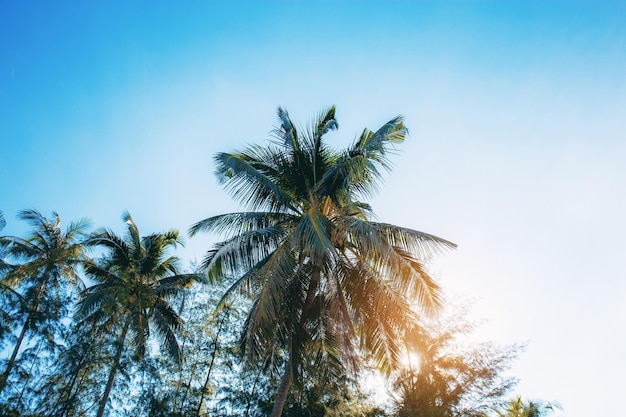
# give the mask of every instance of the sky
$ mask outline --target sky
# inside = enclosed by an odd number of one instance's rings
[[[365,126],[374,130],[398,114],[404,115],[410,135],[397,149],[394,167],[371,202],[378,219],[444,237],[460,245],[428,265],[449,296],[474,299],[473,315],[485,321],[480,336],[503,343],[528,342],[528,347],[511,372],[522,379],[515,392],[525,397],[561,402],[564,416],[621,415],[623,378],[626,367],[626,287],[623,265],[626,245],[626,3],[607,1],[280,1],[255,2],[163,1],[0,1],[0,207],[8,222],[3,234],[22,234],[25,228],[15,217],[19,209],[34,208],[48,215],[55,209],[65,222],[83,217],[122,233],[121,212],[129,210],[143,234],[175,228],[185,232],[192,223],[213,215],[241,210],[215,181],[212,155],[265,141],[276,122],[276,108],[282,106],[303,126],[324,108],[336,104],[340,130],[327,138],[338,147],[349,145]],[[186,260],[200,259],[216,238],[205,235],[186,240],[186,247],[177,253]]]

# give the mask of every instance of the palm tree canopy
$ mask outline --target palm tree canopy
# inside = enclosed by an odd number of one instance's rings
[[[296,128],[285,109],[278,108],[279,123],[268,146],[249,146],[242,151],[216,154],[217,175],[227,191],[252,211],[214,216],[194,224],[190,229],[190,236],[200,232],[215,232],[225,237],[208,252],[203,263],[209,279],[216,280],[231,277],[235,281],[222,299],[248,294],[254,301],[242,335],[242,346],[252,358],[264,357],[278,344],[294,354],[297,363],[306,348],[315,351],[324,362],[355,367],[359,347],[371,352],[381,368],[389,372],[398,363],[400,336],[415,317],[414,301],[427,311],[437,309],[442,299],[440,289],[424,268],[424,261],[441,250],[456,247],[452,242],[415,230],[373,221],[370,206],[360,200],[376,192],[382,173],[392,167],[388,157],[405,138],[407,131],[399,115],[375,131],[365,129],[353,144],[342,150],[334,150],[324,141],[325,134],[338,128],[334,106],[325,110],[305,129]]]
[[[2,283],[12,288],[20,288],[25,292],[24,297],[28,300],[41,299],[49,288],[59,288],[62,280],[82,289],[84,285],[77,269],[87,259],[83,242],[90,222],[85,219],[81,219],[70,223],[64,233],[61,228],[61,219],[57,213],[53,212],[53,219],[48,219],[36,210],[31,209],[18,212],[18,218],[25,221],[31,225],[31,236],[26,239],[14,236],[0,236],[0,249],[7,258],[12,260],[12,265],[3,264],[10,267],[3,278]]]
[[[109,252],[98,262],[91,262],[86,269],[86,273],[96,283],[83,291],[79,306],[79,316],[88,321],[107,326],[114,325],[127,326],[131,336],[131,343],[140,357],[144,355],[147,341],[151,334],[151,328],[156,331],[162,347],[178,364],[182,360],[175,334],[183,321],[167,300],[190,285],[196,278],[196,274],[180,274],[177,268],[178,258],[167,255],[167,250],[180,244],[178,231],[172,230],[162,233],[156,233],[142,237],[130,215],[126,211],[122,218],[127,226],[126,234],[122,237],[107,229],[102,229],[93,234],[87,241],[88,245],[104,247]]]
[[[8,323],[12,328],[17,318],[25,318],[20,332],[4,371],[0,377],[0,393],[6,388],[22,346],[28,334],[33,334],[55,346],[55,327],[60,322],[65,310],[62,301],[67,292],[74,287],[81,288],[83,284],[78,272],[78,267],[87,259],[82,241],[88,225],[86,219],[70,223],[65,232],[61,230],[61,220],[58,214],[53,212],[53,220],[48,219],[36,210],[26,210],[18,212],[18,217],[32,226],[30,238],[25,239],[13,236],[0,236],[0,255],[10,261],[0,260],[0,270],[3,274],[0,283],[0,295],[11,307],[0,312],[0,334],[10,333],[14,329],[5,330]]]

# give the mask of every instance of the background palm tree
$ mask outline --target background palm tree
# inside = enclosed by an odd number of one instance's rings
[[[531,400],[525,401],[519,396],[511,400],[506,410],[497,412],[500,417],[542,417],[548,415],[561,408],[559,404],[541,401],[533,401]]]
[[[145,355],[148,340],[154,330],[161,346],[177,364],[182,360],[175,333],[182,323],[180,317],[168,300],[190,285],[197,275],[191,274],[179,274],[177,268],[178,258],[165,255],[168,249],[180,243],[178,231],[173,230],[163,233],[157,233],[142,237],[128,212],[121,217],[127,223],[127,232],[122,238],[109,230],[99,230],[88,240],[87,244],[103,247],[109,252],[98,262],[90,263],[86,269],[87,275],[97,283],[83,291],[79,309],[79,314],[85,322],[95,324],[100,331],[115,333],[114,351],[105,388],[100,400],[97,415],[99,417],[103,415],[121,363],[122,354],[127,346],[132,346],[137,358],[141,359]]]
[[[242,348],[251,360],[283,355],[284,369],[271,416],[280,416],[292,382],[298,383],[306,361],[335,370],[336,375],[358,368],[358,348],[371,352],[378,366],[387,373],[398,364],[402,335],[416,317],[412,305],[416,300],[424,310],[433,310],[441,304],[440,289],[423,267],[423,260],[439,250],[456,246],[446,240],[414,230],[372,221],[371,207],[359,200],[375,192],[383,169],[389,169],[388,151],[392,145],[404,141],[407,132],[401,117],[396,117],[375,132],[365,129],[354,144],[341,151],[334,150],[324,142],[324,135],[338,126],[335,116],[335,107],[321,112],[308,129],[297,129],[286,111],[278,108],[280,127],[276,128],[270,146],[250,146],[242,152],[216,154],[217,172],[227,191],[253,211],[220,215],[203,220],[191,227],[190,234],[207,231],[225,234],[226,239],[212,247],[204,261],[209,278],[234,277],[235,281],[224,296],[224,300],[238,293],[252,296],[254,301],[242,333]]]
[[[27,222],[32,226],[31,236],[27,239],[13,236],[0,236],[0,250],[15,263],[2,278],[3,285],[14,290],[20,300],[19,313],[25,320],[4,371],[0,377],[0,393],[7,385],[8,379],[16,363],[17,357],[27,334],[47,334],[49,341],[53,339],[46,324],[58,320],[62,309],[60,295],[67,284],[81,288],[83,284],[78,274],[77,267],[86,260],[84,248],[82,241],[89,223],[83,219],[69,224],[65,232],[61,230],[59,214],[53,212],[53,220],[48,219],[36,210],[25,210],[18,213],[18,218]]]

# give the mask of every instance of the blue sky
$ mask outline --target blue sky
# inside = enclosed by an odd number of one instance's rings
[[[449,293],[477,298],[475,315],[487,320],[483,336],[505,342],[528,341],[530,346],[513,371],[522,378],[519,394],[562,402],[567,416],[620,415],[622,376],[626,368],[626,286],[622,264],[625,253],[626,168],[626,4],[620,2],[542,1],[409,1],[162,2],[26,2],[0,1],[0,207],[9,221],[4,233],[21,233],[23,229],[14,217],[18,209],[34,207],[47,214],[56,209],[64,220],[87,216],[97,225],[122,230],[121,211],[129,210],[144,233],[175,227],[183,231],[203,217],[239,209],[218,186],[213,176],[212,154],[264,141],[275,122],[276,106],[285,106],[295,120],[305,123],[323,107],[337,104],[340,131],[328,138],[343,146],[365,127],[376,128],[399,113],[405,116],[411,135],[399,148],[395,167],[372,204],[380,219],[443,236],[459,244],[458,250],[434,261],[431,268]],[[190,240],[181,255],[187,259],[200,258],[213,239],[203,236]]]

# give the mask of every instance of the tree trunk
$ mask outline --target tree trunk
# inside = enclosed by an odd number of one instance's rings
[[[16,358],[27,331],[28,326],[30,319],[30,314],[27,318],[25,323],[18,338],[17,342],[14,348],[11,356],[8,362],[4,372],[0,377],[0,393],[3,391],[7,384],[9,376],[15,364]]]
[[[289,352],[289,356],[281,382],[277,392],[272,412],[270,417],[281,417],[288,393],[293,381],[293,360],[293,346],[290,346]],[[304,335],[305,331],[305,326],[308,318],[314,305],[316,293],[320,283],[321,275],[321,269],[316,267],[315,266],[311,274],[311,279],[301,314],[299,326]],[[290,342],[293,343],[293,337]]]
[[[6,386],[11,372],[15,364],[16,359],[22,343],[29,326],[31,325],[32,317],[33,312],[38,310],[41,299],[43,295],[44,288],[46,283],[45,279],[43,279],[38,286],[35,297],[34,303],[30,309],[29,307],[29,312],[15,347],[5,369],[4,373],[0,377],[0,393],[2,393]],[[43,277],[47,277],[50,271],[48,267]]]
[[[227,312],[222,315],[222,316],[219,322],[218,329],[215,335],[214,342],[214,346],[209,367],[203,388],[201,392],[201,396],[196,415],[197,417],[201,417],[200,416],[205,393],[208,387],[209,382],[212,370],[217,353],[219,348],[218,343],[220,334],[223,329],[223,326],[226,319]]]
[[[104,413],[109,396],[113,386],[116,373],[119,367],[120,360],[123,350],[125,342],[125,338],[129,327],[129,322],[127,322],[124,327],[120,336],[115,357],[109,375],[105,390],[99,404],[99,406],[96,417],[102,417]]]
[[[273,408],[270,417],[280,417],[282,413],[287,397],[290,388],[292,384],[293,376],[293,367],[292,362],[291,353],[288,361],[285,367],[285,371],[281,380],[281,382],[277,392]]]

